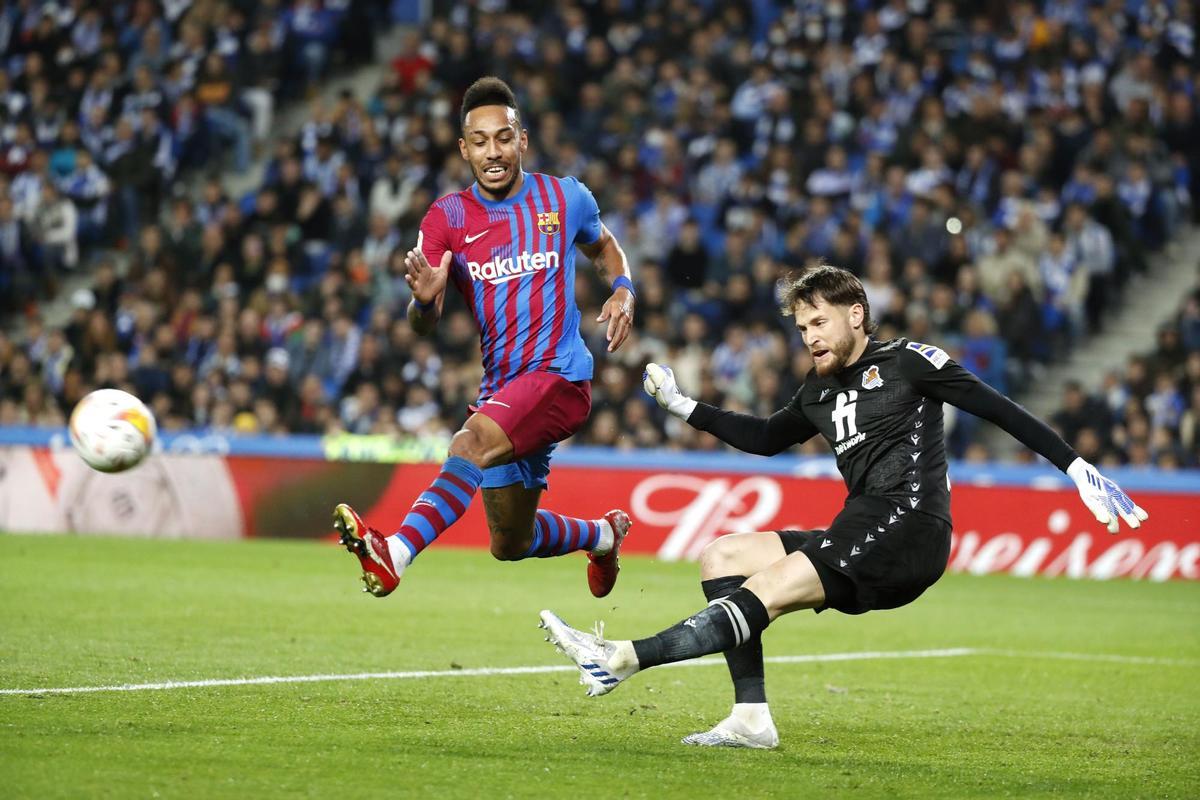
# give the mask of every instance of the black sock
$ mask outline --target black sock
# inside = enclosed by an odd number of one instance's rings
[[[668,663],[677,662],[732,649],[745,643],[765,629],[769,623],[768,613],[762,602],[748,589],[740,588],[686,619],[650,638],[634,641],[633,646],[641,669]]]
[[[766,703],[762,641],[760,633],[756,633],[741,646],[725,651],[724,655],[734,687],[735,695],[735,703]],[[702,581],[701,586],[707,600],[712,601],[726,597],[738,589],[746,580],[746,576],[726,576]]]

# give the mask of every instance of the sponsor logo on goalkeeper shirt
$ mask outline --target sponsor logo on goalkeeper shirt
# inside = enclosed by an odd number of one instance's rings
[[[836,455],[841,455],[865,440],[865,433],[860,432],[836,445],[835,449]]]
[[[467,261],[468,272],[472,280],[489,282],[494,285],[532,275],[540,271],[559,268],[559,254],[556,250],[547,252],[523,252],[514,257],[497,257],[483,263]]]

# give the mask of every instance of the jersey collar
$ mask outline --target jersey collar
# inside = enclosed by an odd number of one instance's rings
[[[471,185],[471,190],[474,197],[487,208],[495,208],[511,206],[522,201],[530,189],[531,182],[531,178],[530,174],[522,170],[522,187],[517,193],[511,197],[501,200],[490,200],[483,196],[479,189],[477,181]]]
[[[853,379],[857,376],[858,372],[865,364],[866,359],[879,349],[881,343],[873,337],[869,337],[865,348],[859,359],[852,364],[844,367],[836,373],[825,378],[831,380],[836,384],[842,386],[850,385]]]

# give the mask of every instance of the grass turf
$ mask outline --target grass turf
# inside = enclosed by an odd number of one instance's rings
[[[767,665],[768,692],[784,745],[771,753],[681,747],[679,737],[720,720],[732,699],[724,666],[656,670],[636,677],[607,698],[587,699],[570,673],[218,687],[77,695],[0,696],[0,784],[6,797],[616,797],[985,797],[1008,796],[1195,797],[1200,790],[1200,585],[949,576],[909,608],[857,617],[801,612],[777,623],[764,635],[768,655],[963,647],[1012,649],[1031,655]],[[564,664],[535,630],[537,610],[548,606],[579,626],[604,617],[610,636],[646,636],[701,605],[695,566],[627,557],[618,589],[602,602],[587,595],[582,556],[500,565],[481,552],[433,550],[423,555],[395,596],[382,601],[356,593],[357,568],[349,556],[325,544],[257,541],[232,543],[0,536],[0,688],[75,686],[278,675]],[[1129,663],[1048,658],[1039,651],[1145,656],[1174,663]]]

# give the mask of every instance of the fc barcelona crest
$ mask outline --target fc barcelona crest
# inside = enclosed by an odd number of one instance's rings
[[[544,234],[549,235],[557,234],[560,229],[559,211],[538,212],[537,225],[539,231]]]
[[[865,389],[874,389],[882,386],[884,382],[881,376],[877,365],[871,365],[862,375],[862,387]]]

